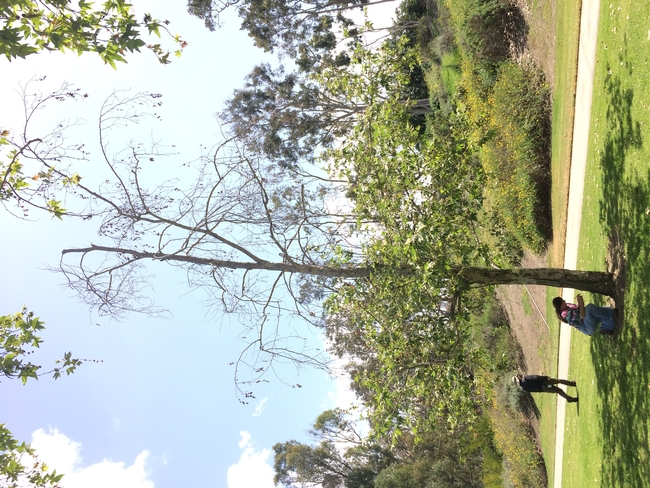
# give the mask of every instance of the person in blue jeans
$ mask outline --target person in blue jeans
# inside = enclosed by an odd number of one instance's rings
[[[574,381],[564,380],[542,375],[525,375],[518,374],[512,377],[512,381],[522,389],[528,392],[535,392],[554,393],[561,396],[571,403],[578,402],[578,397],[571,397],[560,388],[555,385],[560,384],[576,387],[576,382]]]
[[[583,298],[580,294],[576,297],[578,304],[568,303],[560,297],[554,298],[552,302],[559,320],[577,329],[583,333],[589,336],[593,335],[599,327],[600,334],[610,335],[614,335],[616,309],[609,307],[600,307],[593,304],[589,304],[585,306]]]

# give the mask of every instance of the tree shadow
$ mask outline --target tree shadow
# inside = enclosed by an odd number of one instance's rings
[[[640,123],[633,119],[632,108],[634,101],[634,91],[624,86],[621,77],[609,75],[605,81],[603,88],[608,101],[606,138],[600,160],[603,172],[603,193],[600,205],[600,222],[610,237],[609,266],[616,278],[617,286],[616,302],[619,309],[619,322],[618,333],[611,342],[604,337],[595,337],[591,342],[591,350],[601,404],[600,421],[603,438],[601,476],[603,486],[614,487],[645,486],[650,478],[648,415],[650,407],[649,395],[650,375],[650,343],[645,335],[639,335],[638,331],[650,330],[650,301],[647,296],[647,287],[650,276],[650,170],[645,174],[630,174],[629,161],[630,150],[644,148]],[[620,55],[620,61],[632,76],[625,49]]]

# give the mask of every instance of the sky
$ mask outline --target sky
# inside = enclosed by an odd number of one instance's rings
[[[63,487],[167,488],[171,487],[264,488],[273,486],[272,445],[292,439],[309,442],[306,431],[323,409],[349,405],[351,395],[343,381],[334,381],[322,372],[285,370],[280,378],[255,390],[256,398],[245,406],[237,401],[231,363],[239,351],[236,321],[214,318],[207,310],[200,293],[189,293],[182,276],[171,271],[159,272],[154,283],[156,300],[170,310],[170,317],[156,319],[135,314],[120,322],[97,317],[64,286],[63,277],[46,269],[58,264],[62,248],[87,246],[97,236],[93,223],[52,219],[46,216],[29,221],[20,220],[0,210],[0,315],[17,312],[25,305],[45,322],[44,343],[32,359],[45,367],[69,350],[76,357],[102,361],[83,364],[73,375],[55,381],[45,376],[24,386],[8,379],[1,382],[0,418],[18,439],[31,441],[40,457],[51,467],[66,474]],[[48,75],[41,89],[53,89],[66,80],[90,95],[82,101],[50,106],[38,114],[36,127],[49,128],[65,118],[81,117],[86,121],[73,135],[90,145],[94,139],[99,106],[114,89],[163,93],[162,121],[139,129],[136,136],[149,135],[177,147],[179,163],[197,158],[201,145],[209,147],[220,140],[214,115],[255,64],[273,59],[254,47],[232,12],[224,18],[224,28],[210,33],[199,20],[186,13],[184,1],[133,1],[137,16],[149,11],[155,18],[171,20],[170,29],[189,43],[183,54],[164,67],[148,52],[131,56],[114,71],[93,54],[45,53],[10,62],[0,58],[0,128],[14,128],[20,121],[20,98],[15,89],[34,76]],[[98,170],[93,158],[77,170],[88,177]],[[321,338],[313,337],[314,344],[322,345]]]

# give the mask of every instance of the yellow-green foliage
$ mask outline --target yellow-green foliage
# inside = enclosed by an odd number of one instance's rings
[[[492,81],[489,71],[485,67],[475,65],[472,60],[466,57],[462,57],[460,62],[461,70],[461,77],[458,89],[459,100],[460,104],[459,108],[466,113],[468,119],[475,129],[474,135],[477,140],[482,140],[485,129],[489,123],[491,111],[488,102],[488,98],[491,92],[492,86]]]
[[[488,179],[486,197],[493,210],[501,215],[506,225],[517,237],[524,246],[538,251],[545,244],[535,212],[539,204],[537,186],[546,178],[544,164],[544,149],[548,140],[549,90],[539,69],[506,61],[501,67],[498,78],[488,99],[490,113],[488,129],[492,138],[483,145],[481,153],[482,161]]]
[[[494,441],[494,434],[489,417],[487,415],[483,415],[476,424],[473,429],[473,436],[466,450],[468,454],[472,452],[477,451],[481,453],[482,461],[482,473],[481,480],[485,488],[503,488],[503,472],[501,455],[495,450]]]
[[[483,473],[482,480],[485,488],[503,488],[502,461],[494,451],[490,449],[485,449],[483,452],[483,464],[482,469]]]
[[[460,78],[460,66],[459,64],[460,60],[457,53],[446,53],[442,59],[442,80],[446,92],[452,96],[456,93],[456,86]]]
[[[508,26],[512,21],[512,16],[515,10],[514,3],[510,0],[446,0],[444,4],[449,11],[449,18],[454,31],[456,44],[464,57],[470,58],[475,62],[485,62],[489,63],[501,61],[508,57],[508,43],[507,34]]]
[[[489,409],[489,414],[494,432],[494,438],[497,449],[501,452],[505,461],[503,465],[509,467],[507,475],[516,488],[529,488],[546,487],[547,482],[543,460],[538,450],[532,434],[522,420],[521,414],[513,411],[505,405],[500,405],[495,397]]]
[[[498,47],[488,48],[492,44],[503,44],[503,40],[494,36],[510,12],[511,3],[501,0],[445,0],[444,4],[449,11],[449,18],[455,34],[461,72],[456,95],[456,105],[471,124],[473,140],[481,146],[481,160],[488,179],[485,192],[486,214],[503,224],[509,235],[507,239],[518,242],[518,246],[539,252],[544,246],[550,224],[539,216],[547,217],[540,209],[540,187],[545,191],[549,183],[549,163],[550,119],[549,88],[540,69],[533,66],[506,61]]]

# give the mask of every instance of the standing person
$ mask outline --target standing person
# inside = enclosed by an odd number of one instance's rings
[[[608,307],[600,307],[593,304],[584,305],[584,299],[579,293],[576,297],[578,304],[567,303],[560,297],[554,298],[552,302],[559,320],[575,328],[589,336],[593,335],[600,324],[600,333],[607,335],[614,335],[615,317],[616,309]]]
[[[538,392],[555,393],[561,396],[571,403],[578,402],[578,397],[571,397],[560,388],[554,385],[562,384],[575,387],[577,382],[560,379],[552,378],[548,376],[538,375],[525,375],[518,374],[512,377],[512,381],[525,391],[530,392]]]

